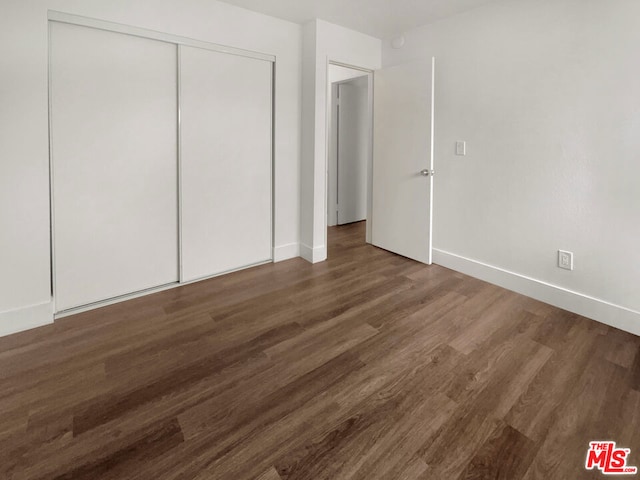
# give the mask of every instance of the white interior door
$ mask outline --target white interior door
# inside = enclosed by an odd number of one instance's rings
[[[75,307],[178,281],[177,167],[177,81],[176,77],[177,49],[174,45],[148,39],[84,27],[51,22],[51,120],[53,193],[55,302],[57,312]]]
[[[337,223],[341,225],[365,220],[367,213],[367,177],[369,142],[368,77],[364,76],[338,85],[338,107],[337,182],[337,202],[338,208]]]
[[[373,170],[372,242],[376,246],[430,265],[432,256],[431,228],[432,224],[433,158],[433,127],[434,59],[381,69],[375,72],[374,83],[374,137]]]
[[[181,133],[181,158],[182,280],[189,281],[264,262],[272,259],[272,63],[268,61],[192,47],[180,46]]]

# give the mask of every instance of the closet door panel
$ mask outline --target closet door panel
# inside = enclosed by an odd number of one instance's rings
[[[50,70],[55,280],[56,311],[60,311],[178,281],[177,74],[177,46],[167,43],[84,27],[52,22]]]
[[[217,274],[270,260],[272,253],[272,62],[191,47],[180,46],[181,159],[182,279],[188,281]]]

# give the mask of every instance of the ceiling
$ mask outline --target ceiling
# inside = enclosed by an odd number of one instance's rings
[[[383,39],[387,39],[418,26],[493,2],[497,0],[222,0],[227,3],[297,23],[302,23],[317,18]]]

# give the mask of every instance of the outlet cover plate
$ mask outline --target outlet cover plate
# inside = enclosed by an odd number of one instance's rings
[[[564,269],[573,271],[574,266],[573,257],[573,253],[568,251],[558,250],[558,267]]]

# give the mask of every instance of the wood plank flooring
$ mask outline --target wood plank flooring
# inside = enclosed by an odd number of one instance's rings
[[[587,472],[583,467],[589,440],[612,440],[631,450],[629,465],[640,465],[640,338],[437,266],[425,266],[365,244],[363,223],[329,229],[329,261],[313,266],[300,259],[258,267],[59,320],[53,325],[0,339],[0,479],[248,479],[271,480],[371,479],[444,480],[466,479],[551,480],[603,478],[599,472]]]

